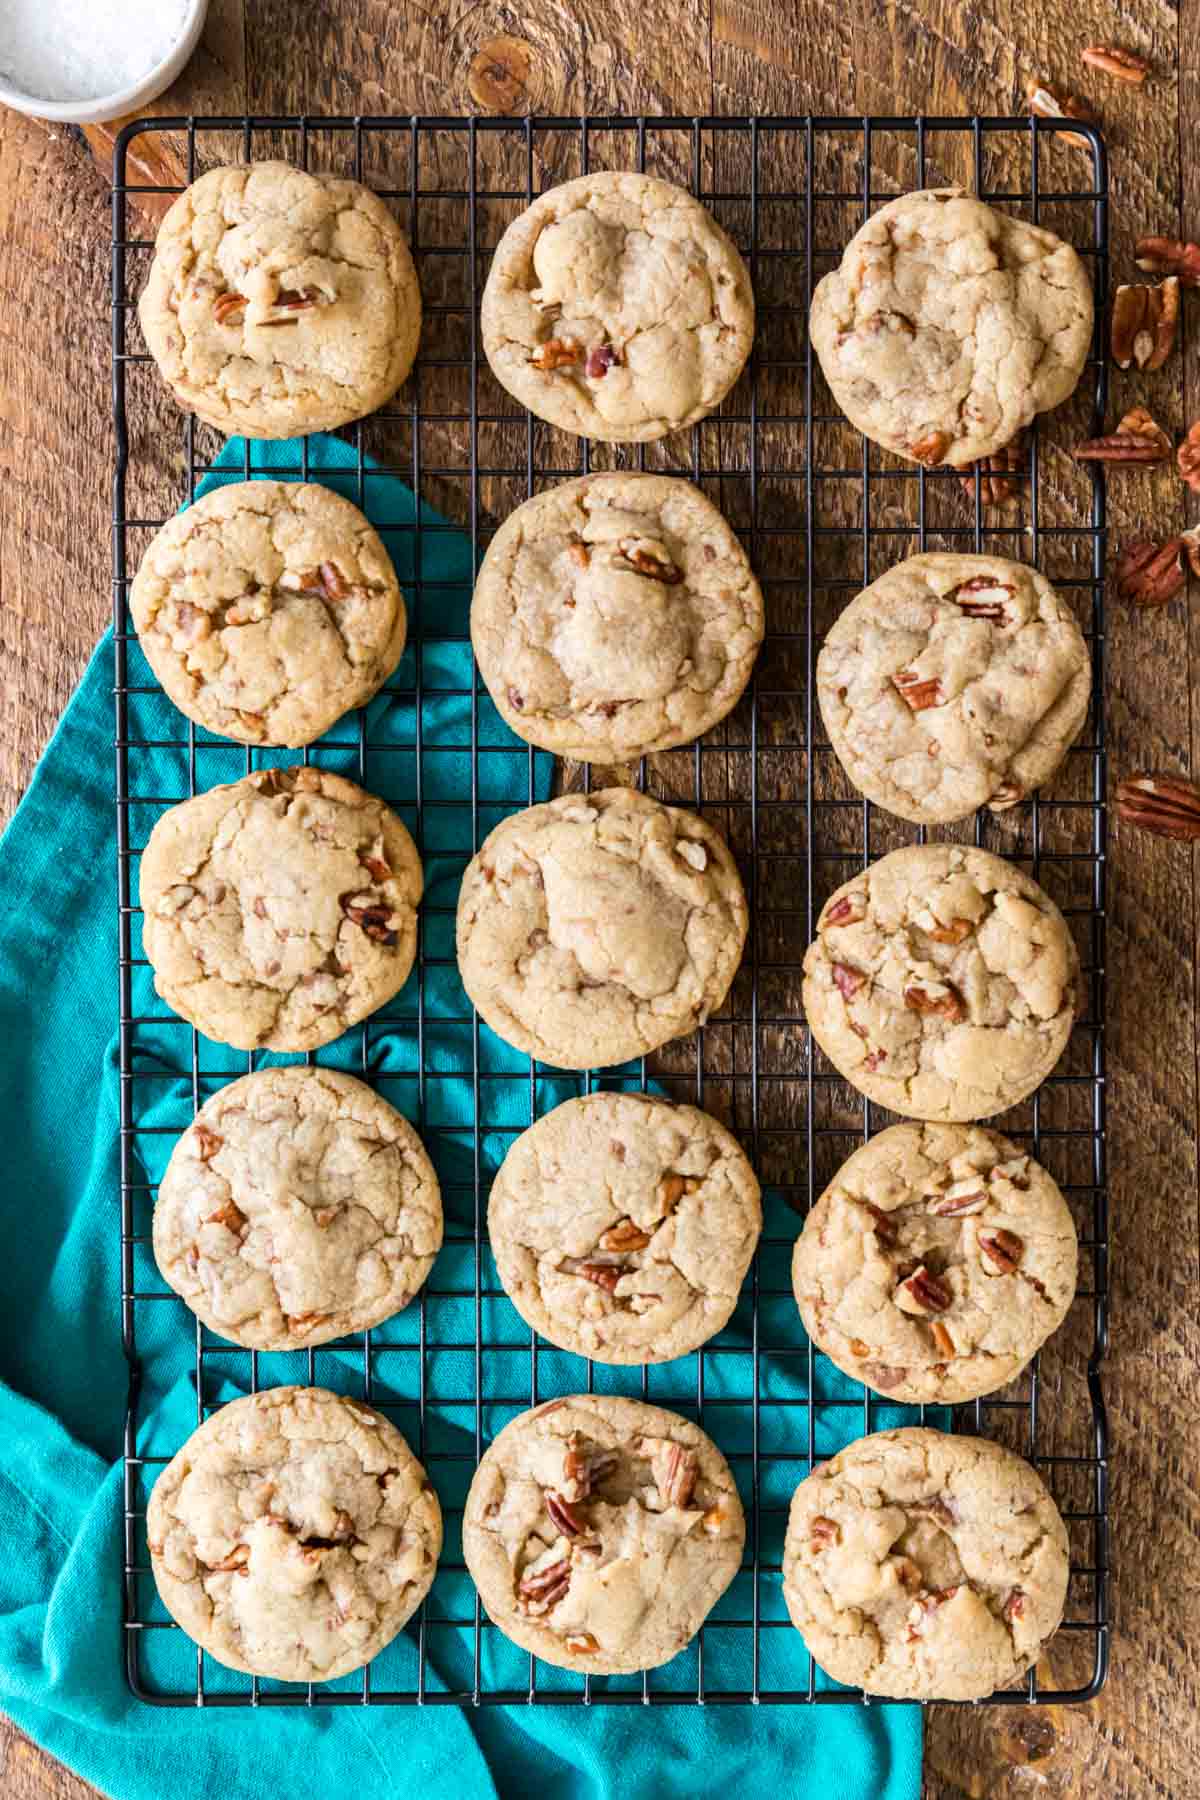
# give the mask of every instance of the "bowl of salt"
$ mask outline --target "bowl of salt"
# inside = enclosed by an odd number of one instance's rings
[[[204,26],[209,0],[50,0],[8,0],[0,9],[0,103],[35,117],[58,122],[84,124],[112,120],[135,111],[158,96],[177,78],[192,55]]]

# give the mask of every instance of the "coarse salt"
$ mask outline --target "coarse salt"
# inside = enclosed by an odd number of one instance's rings
[[[135,85],[166,58],[182,35],[190,8],[189,0],[0,0],[0,77],[29,97],[54,102],[98,99],[121,92]]]

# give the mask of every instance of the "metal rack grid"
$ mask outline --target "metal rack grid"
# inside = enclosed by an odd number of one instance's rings
[[[905,466],[850,431],[825,389],[804,328],[812,286],[868,212],[900,190],[960,180],[1000,207],[1055,226],[1094,267],[1098,330],[1073,419],[1081,436],[1101,426],[1104,410],[1103,298],[1107,287],[1107,168],[1099,133],[1073,121],[1088,150],[1061,146],[1040,119],[670,117],[503,119],[272,118],[142,120],[121,132],[114,156],[112,334],[116,459],[113,512],[115,733],[119,898],[122,1325],[130,1369],[124,1523],[125,1659],[133,1691],[157,1705],[865,1703],[863,1694],[830,1686],[811,1663],[780,1676],[776,1646],[797,1641],[779,1601],[779,1552],[788,1490],[821,1453],[827,1427],[842,1441],[925,1409],[893,1408],[866,1389],[840,1394],[797,1322],[785,1268],[799,1220],[839,1162],[887,1117],[845,1086],[809,1043],[799,999],[799,965],[824,896],[854,869],[918,833],[860,800],[839,773],[813,702],[813,666],[821,632],[839,603],[916,547],[1005,549],[1043,568],[1074,604],[1094,654],[1096,705],[1062,772],[1028,809],[947,833],[1015,856],[1058,898],[1078,938],[1089,999],[1065,1059],[1034,1099],[999,1123],[1055,1172],[1080,1226],[1081,1290],[1066,1324],[1021,1383],[954,1413],[953,1427],[999,1436],[1032,1459],[1057,1496],[1072,1535],[1072,1582],[1049,1683],[1035,1671],[997,1703],[1088,1700],[1104,1685],[1108,1656],[1107,1439],[1099,1370],[1107,1335],[1103,950],[1105,893],[1103,674],[1103,472],[1081,475],[1060,451],[1073,425],[1070,405],[1033,428],[1010,506],[986,506],[978,479]],[[692,1359],[624,1374],[578,1363],[576,1379],[558,1376],[551,1349],[493,1324],[508,1305],[487,1262],[484,1128],[469,1133],[467,1176],[446,1181],[447,1240],[404,1346],[383,1344],[377,1331],[287,1359],[238,1351],[200,1329],[157,1278],[147,1252],[154,1167],[213,1077],[228,1079],[260,1058],[211,1069],[212,1049],[150,998],[137,932],[136,861],[156,811],[218,780],[208,740],[174,713],[167,738],[139,736],[139,707],[147,694],[126,609],[129,576],[152,527],[194,492],[221,441],[190,419],[179,422],[186,482],[149,509],[135,491],[146,450],[144,380],[156,381],[133,311],[152,247],[136,210],[143,196],[178,191],[130,179],[129,144],[141,132],[184,138],[188,179],[212,163],[274,155],[364,178],[395,207],[411,239],[426,302],[422,357],[394,403],[346,432],[357,490],[378,469],[449,512],[477,555],[510,507],[551,480],[602,467],[673,470],[697,480],[738,526],[766,592],[769,634],[750,693],[728,721],[696,746],[642,763],[635,777],[648,791],[701,809],[727,832],[747,884],[754,922],[743,970],[725,1007],[697,1037],[642,1064],[634,1081],[708,1106],[740,1134],[768,1190],[766,1230],[735,1324]],[[328,1381],[330,1365],[405,1430],[439,1490],[450,1531],[436,1585],[408,1631],[404,1666],[392,1677],[381,1660],[348,1681],[315,1688],[233,1678],[185,1641],[155,1600],[144,1540],[145,1501],[156,1471],[179,1446],[154,1442],[145,1390],[165,1320],[177,1355],[193,1345],[196,1419],[212,1411],[223,1375],[250,1389],[288,1379]],[[466,1480],[491,1433],[511,1412],[582,1384],[658,1399],[698,1420],[728,1454],[748,1506],[745,1569],[689,1654],[642,1678],[563,1677],[525,1657],[516,1679],[494,1674],[495,1642],[452,1542]],[[647,169],[692,186],[747,254],[760,309],[755,357],[718,415],[659,444],[625,450],[578,441],[528,418],[495,384],[480,350],[477,306],[489,252],[507,220],[544,187],[595,167]],[[427,985],[449,964],[432,940],[453,905],[426,901],[412,1007],[356,1027],[356,1067],[386,1083],[379,1052],[395,1027],[416,1047],[412,1111],[436,1158],[443,1127],[431,1123]],[[377,740],[364,713],[331,734],[365,787],[378,789],[397,747],[416,759],[408,816],[423,849],[432,803],[422,792],[422,703],[430,635],[384,693],[409,701],[410,735]],[[482,689],[472,667],[467,684],[441,690],[469,706],[471,850],[488,810],[481,773],[492,758],[516,759],[535,795],[533,751],[481,742]],[[466,1419],[447,1449],[430,1372],[435,1356],[467,1356]],[[147,1086],[173,1069],[187,1100],[175,1125],[145,1125],[139,1107]],[[465,1067],[477,1120],[492,1074],[464,996]],[[138,774],[153,748],[179,757],[179,791],[139,794]],[[154,1674],[152,1648],[174,1636],[187,1655],[165,1678]],[[711,1644],[717,1635],[746,1651],[731,1682]],[[411,1393],[393,1396],[396,1358],[416,1369]],[[520,1077],[535,1117],[545,1071]],[[749,1385],[731,1398],[719,1375],[737,1366]],[[444,526],[418,519],[405,528],[419,544]],[[239,772],[283,756],[246,751]],[[440,1660],[448,1631],[466,1659]],[[414,583],[409,608],[438,601]],[[515,1340],[525,1376],[509,1381]],[[294,473],[310,474],[307,440]]]

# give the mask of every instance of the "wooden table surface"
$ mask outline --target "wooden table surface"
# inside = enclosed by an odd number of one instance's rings
[[[1036,74],[1091,100],[1103,115],[1112,157],[1114,273],[1128,280],[1132,238],[1147,232],[1200,237],[1200,168],[1192,146],[1200,108],[1200,0],[1145,0],[1118,13],[1098,0],[809,0],[601,0],[394,4],[386,0],[214,0],[202,51],[157,112],[586,112],[995,113],[1022,111],[1025,80]],[[1113,1641],[1110,1685],[1090,1707],[1048,1712],[937,1709],[928,1716],[927,1795],[1092,1794],[1123,1796],[1200,1794],[1200,1603],[1197,1269],[1196,864],[1190,850],[1115,828],[1108,928],[1113,1340],[1105,1372],[1113,1451]],[[4,700],[0,729],[0,806],[11,812],[109,614],[108,212],[104,177],[80,133],[0,110],[0,565]],[[1154,615],[1109,606],[1107,701],[1113,778],[1137,766],[1184,772],[1199,768],[1193,690],[1200,626],[1185,599]],[[1142,527],[1162,537],[1186,523],[1185,490],[1170,470],[1121,474],[1109,484],[1113,536]],[[1200,412],[1200,352],[1190,342],[1150,379],[1114,375],[1114,419],[1125,396],[1149,399],[1160,422],[1179,431]],[[77,1800],[91,1791],[0,1719],[0,1788],[9,1800]],[[1123,88],[1079,66],[1082,46],[1116,41],[1145,55],[1154,73],[1146,89]]]

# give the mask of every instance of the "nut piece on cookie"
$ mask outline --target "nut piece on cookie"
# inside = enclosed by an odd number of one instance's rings
[[[888,1698],[971,1700],[1011,1687],[1035,1662],[1062,1619],[1069,1575],[1069,1539],[1062,1517],[1039,1475],[1022,1459],[993,1442],[920,1428],[904,1428],[859,1438],[802,1481],[793,1496],[783,1555],[783,1590],[790,1617],[819,1665],[836,1680]]]
[[[635,473],[601,473],[567,482],[522,504],[508,517],[489,546],[475,587],[470,635],[481,674],[501,715],[519,736],[559,755],[609,763],[630,760],[696,739],[728,714],[749,680],[764,631],[763,596],[740,543],[717,509],[695,486],[678,478]]]
[[[878,444],[914,462],[967,467],[1005,448],[1033,418],[1068,398],[1079,378],[1092,340],[1092,284],[1077,253],[1048,231],[1002,214],[956,188],[907,193],[881,207],[851,240],[837,269],[823,277],[814,294],[810,320],[811,338],[833,395],[852,423]]]
[[[738,1570],[745,1536],[743,1512],[729,1467],[712,1441],[692,1423],[655,1406],[611,1396],[578,1395],[520,1415],[500,1432],[480,1462],[467,1496],[462,1537],[465,1560],[491,1620],[514,1642],[555,1666],[599,1674],[629,1673],[666,1663],[691,1640]]]
[[[596,172],[546,191],[507,228],[495,252],[482,300],[481,327],[485,353],[499,382],[536,415],[570,431],[611,442],[648,441],[695,422],[712,412],[734,384],[749,354],[754,333],[754,305],[748,271],[735,245],[707,210],[686,191],[660,179],[630,172]]]
[[[417,278],[404,235],[385,203],[357,181],[303,171],[281,161],[209,169],[178,197],[159,227],[151,270],[137,309],[146,344],[181,405],[222,432],[274,439],[334,428],[382,406],[403,382],[415,357],[422,317]]]

